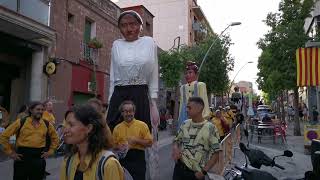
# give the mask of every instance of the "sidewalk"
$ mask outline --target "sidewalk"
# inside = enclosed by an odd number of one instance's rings
[[[168,130],[159,131],[158,136],[158,144],[159,148],[161,148],[170,144],[173,142],[174,137],[170,131],[170,129],[166,129]]]

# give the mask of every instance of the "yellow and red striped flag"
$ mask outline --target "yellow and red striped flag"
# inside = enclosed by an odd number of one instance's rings
[[[297,73],[297,86],[316,86],[320,85],[320,57],[320,48],[300,48],[296,50]]]

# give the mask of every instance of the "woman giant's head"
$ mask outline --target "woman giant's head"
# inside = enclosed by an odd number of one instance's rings
[[[134,41],[138,39],[141,31],[142,29],[143,22],[142,19],[138,13],[134,11],[130,10],[129,11],[125,11],[121,13],[118,19],[118,26],[122,35],[124,36],[125,40],[130,42]]]

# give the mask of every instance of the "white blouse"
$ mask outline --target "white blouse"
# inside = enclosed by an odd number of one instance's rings
[[[157,46],[152,38],[147,36],[144,36],[133,42],[129,42],[123,39],[119,39],[114,41],[111,54],[110,77],[109,102],[114,91],[114,86],[139,85],[148,85],[151,98],[157,98],[158,88],[158,67]]]

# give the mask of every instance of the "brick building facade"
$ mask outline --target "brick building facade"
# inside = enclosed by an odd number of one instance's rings
[[[56,74],[49,77],[48,90],[48,97],[54,101],[54,108],[58,121],[62,121],[63,114],[68,108],[74,104],[80,104],[92,97],[97,96],[106,103],[109,86],[109,68],[111,55],[111,49],[113,41],[121,37],[120,33],[117,26],[117,18],[121,12],[120,8],[108,0],[69,0],[67,1],[52,1],[51,12],[50,26],[56,30],[56,40],[55,44],[50,50],[50,56],[58,62]],[[95,37],[102,43],[102,48],[96,49],[89,47],[89,40]]]

